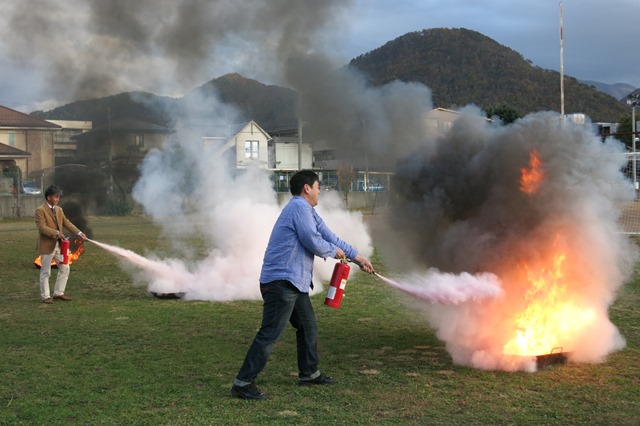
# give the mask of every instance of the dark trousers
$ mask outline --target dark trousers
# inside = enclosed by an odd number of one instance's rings
[[[263,314],[261,327],[255,337],[247,353],[242,366],[234,383],[242,386],[254,382],[260,372],[264,369],[274,345],[282,334],[288,321],[296,329],[297,355],[299,374],[300,378],[315,378],[319,373],[317,366],[318,362],[317,347],[317,322],[308,293],[302,293],[288,281],[275,281],[265,284],[261,284],[261,290],[263,301]]]

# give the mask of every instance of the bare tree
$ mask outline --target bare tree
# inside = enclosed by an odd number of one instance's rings
[[[352,185],[356,177],[356,171],[353,167],[341,166],[337,169],[338,186],[339,190],[343,193],[345,205],[348,201],[348,195],[351,190]]]

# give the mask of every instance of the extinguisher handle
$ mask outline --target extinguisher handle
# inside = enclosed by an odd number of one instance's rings
[[[351,259],[347,258],[346,261],[356,264],[358,267],[362,267],[361,263],[354,259]]]
[[[348,259],[346,260],[355,264],[361,269],[363,269],[363,265],[359,262],[354,259]],[[375,270],[373,270],[372,273],[375,274]]]

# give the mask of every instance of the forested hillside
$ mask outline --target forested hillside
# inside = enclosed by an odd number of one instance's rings
[[[363,73],[371,85],[380,86],[396,80],[422,83],[431,88],[434,106],[454,109],[472,103],[486,110],[508,107],[521,115],[540,110],[560,111],[560,76],[558,72],[543,69],[532,64],[515,51],[477,32],[465,29],[430,29],[404,35],[350,61],[349,66]],[[279,130],[297,127],[297,93],[289,88],[269,85],[232,73],[212,80],[194,89],[181,98],[170,98],[142,92],[123,93],[103,98],[78,101],[46,112],[38,111],[31,114],[46,119],[89,120],[96,126],[122,118],[136,119],[170,127],[177,118],[194,113],[188,105],[198,105],[201,114],[213,114],[220,101],[234,106],[238,112],[237,121],[254,119],[267,130]],[[616,122],[629,114],[629,109],[616,99],[572,77],[565,76],[565,113],[586,113],[593,121]]]
[[[371,85],[378,86],[397,80],[422,83],[432,89],[434,106],[453,108],[472,103],[486,109],[505,104],[515,109],[522,115],[533,111],[546,110],[560,111],[560,73],[534,66],[517,52],[477,32],[465,29],[430,29],[404,35],[370,52],[353,59],[348,65],[365,73]],[[565,113],[586,113],[595,121],[615,121],[628,112],[616,99],[580,82],[576,78],[565,76]]]

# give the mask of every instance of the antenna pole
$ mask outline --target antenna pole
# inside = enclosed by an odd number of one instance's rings
[[[560,81],[561,111],[560,111],[563,122],[564,122],[565,112],[565,105],[564,82],[564,51],[563,28],[563,4],[562,0],[560,0],[559,3],[560,25]]]

